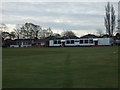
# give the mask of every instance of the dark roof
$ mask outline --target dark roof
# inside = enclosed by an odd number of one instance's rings
[[[35,39],[16,39],[13,41],[30,41]]]
[[[52,36],[44,38],[48,40],[61,39],[78,39],[80,38],[76,36],[72,36],[68,37],[66,36],[61,37]]]
[[[7,41],[12,41],[14,40],[8,39],[4,40]]]
[[[51,40],[59,38],[55,36],[51,36],[44,38],[47,40]]]
[[[111,37],[107,34],[102,35],[104,36],[100,36],[103,37]]]
[[[44,38],[45,39],[34,39],[34,42],[46,42],[48,40]]]
[[[76,36],[72,36],[66,37],[68,36],[63,36],[62,39],[78,39],[80,38]]]
[[[88,34],[86,35],[85,35],[79,38],[97,38],[99,37],[93,34]]]

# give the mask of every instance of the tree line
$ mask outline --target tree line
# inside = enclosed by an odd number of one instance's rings
[[[62,36],[71,37],[76,36],[74,32],[70,31],[63,31],[61,34],[61,35],[57,33],[53,33],[53,32],[50,27],[45,29],[43,29],[40,25],[36,25],[32,23],[26,23],[22,25],[19,24],[17,25],[16,26],[13,30],[14,31],[9,32],[4,30],[7,30],[7,25],[3,24],[1,24],[0,30],[1,28],[0,32],[1,31],[2,38],[7,39],[12,39],[10,40],[15,39],[39,39],[51,36],[61,37]]]
[[[19,24],[17,25],[16,26],[13,30],[12,32],[5,31],[3,30],[7,29],[7,26],[4,24],[2,25],[1,30],[1,34],[4,39],[9,38],[10,39],[14,39],[14,38],[19,39],[23,38],[21,39],[37,39],[52,35],[53,33],[50,27],[46,29],[42,29],[42,27],[38,25],[36,25],[32,23],[26,23],[22,25]]]

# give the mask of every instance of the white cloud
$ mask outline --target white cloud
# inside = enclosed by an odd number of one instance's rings
[[[18,0],[20,1],[16,0],[1,0],[4,2],[118,2],[120,0]]]
[[[78,33],[88,32],[91,33],[95,31],[97,29],[105,29],[104,27],[104,23],[105,5],[108,3],[102,2],[71,2],[53,2],[49,3],[41,2],[3,2],[2,5],[3,5],[2,10],[3,13],[2,14],[3,23],[8,24],[24,24],[25,22],[29,22],[34,23],[40,25],[44,27],[50,27],[54,30],[59,30],[67,29],[76,31]],[[111,3],[115,6],[116,13],[117,15],[117,3],[113,2],[115,3]]]

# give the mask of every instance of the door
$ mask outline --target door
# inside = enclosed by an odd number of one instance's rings
[[[65,42],[61,42],[61,46],[64,47],[65,46]]]
[[[98,45],[98,41],[94,41],[96,47]]]

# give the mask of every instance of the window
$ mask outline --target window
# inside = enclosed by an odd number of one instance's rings
[[[71,44],[74,44],[74,40],[71,40]]]
[[[85,40],[85,43],[88,43],[88,40]]]
[[[91,39],[90,38],[89,43],[93,43],[93,40]]]
[[[57,44],[57,41],[55,39],[54,44]]]
[[[23,45],[25,45],[25,42],[22,42]]]
[[[26,46],[28,43],[29,42],[26,42]]]
[[[61,41],[59,39],[58,44],[61,44]]]
[[[80,44],[83,44],[83,40],[80,40]]]
[[[79,40],[75,40],[75,42],[79,42]]]
[[[68,39],[66,43],[69,44],[70,44],[70,41]]]
[[[17,42],[18,46],[20,43],[21,42]]]

